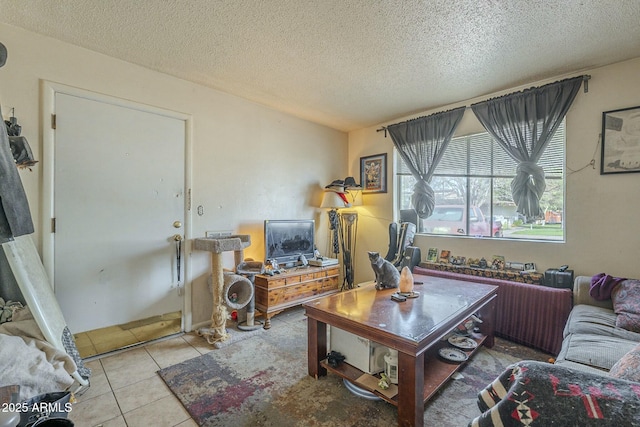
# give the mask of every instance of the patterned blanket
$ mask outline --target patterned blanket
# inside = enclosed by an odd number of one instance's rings
[[[508,367],[497,379],[478,394],[478,406],[483,413],[471,422],[467,427],[552,426],[623,426],[640,425],[640,383],[628,381],[602,375],[596,375],[564,367],[536,361],[521,361]]]

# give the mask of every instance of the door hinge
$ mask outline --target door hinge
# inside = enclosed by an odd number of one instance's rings
[[[55,130],[56,128],[56,114],[52,114],[51,117],[51,128]]]
[[[51,218],[51,233],[55,233],[56,231],[56,218]]]

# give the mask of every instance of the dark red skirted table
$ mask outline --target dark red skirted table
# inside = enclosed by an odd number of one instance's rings
[[[413,273],[431,278],[440,277],[498,286],[498,296],[496,304],[495,334],[514,342],[544,351],[552,355],[557,355],[561,348],[564,328],[570,312],[573,306],[573,293],[571,289],[550,287],[495,278],[484,275],[478,276],[424,268],[422,263],[414,268]]]

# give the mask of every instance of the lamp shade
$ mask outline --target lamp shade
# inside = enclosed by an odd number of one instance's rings
[[[323,208],[328,208],[333,209],[344,208],[349,206],[342,198],[339,193],[332,191],[324,191],[323,198],[320,207]]]
[[[363,204],[362,190],[355,190],[351,189],[353,190],[347,190],[346,192],[347,198],[349,201],[351,206],[362,206]]]

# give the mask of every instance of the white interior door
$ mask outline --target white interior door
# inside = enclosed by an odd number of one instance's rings
[[[174,234],[184,235],[183,228],[174,228],[175,221],[184,224],[185,200],[185,120],[133,107],[61,93],[55,93],[56,126],[54,148],[54,193],[53,200],[55,220],[54,249],[54,279],[55,293],[69,327],[75,333],[120,324],[161,314],[182,310],[183,300],[179,282]]]

